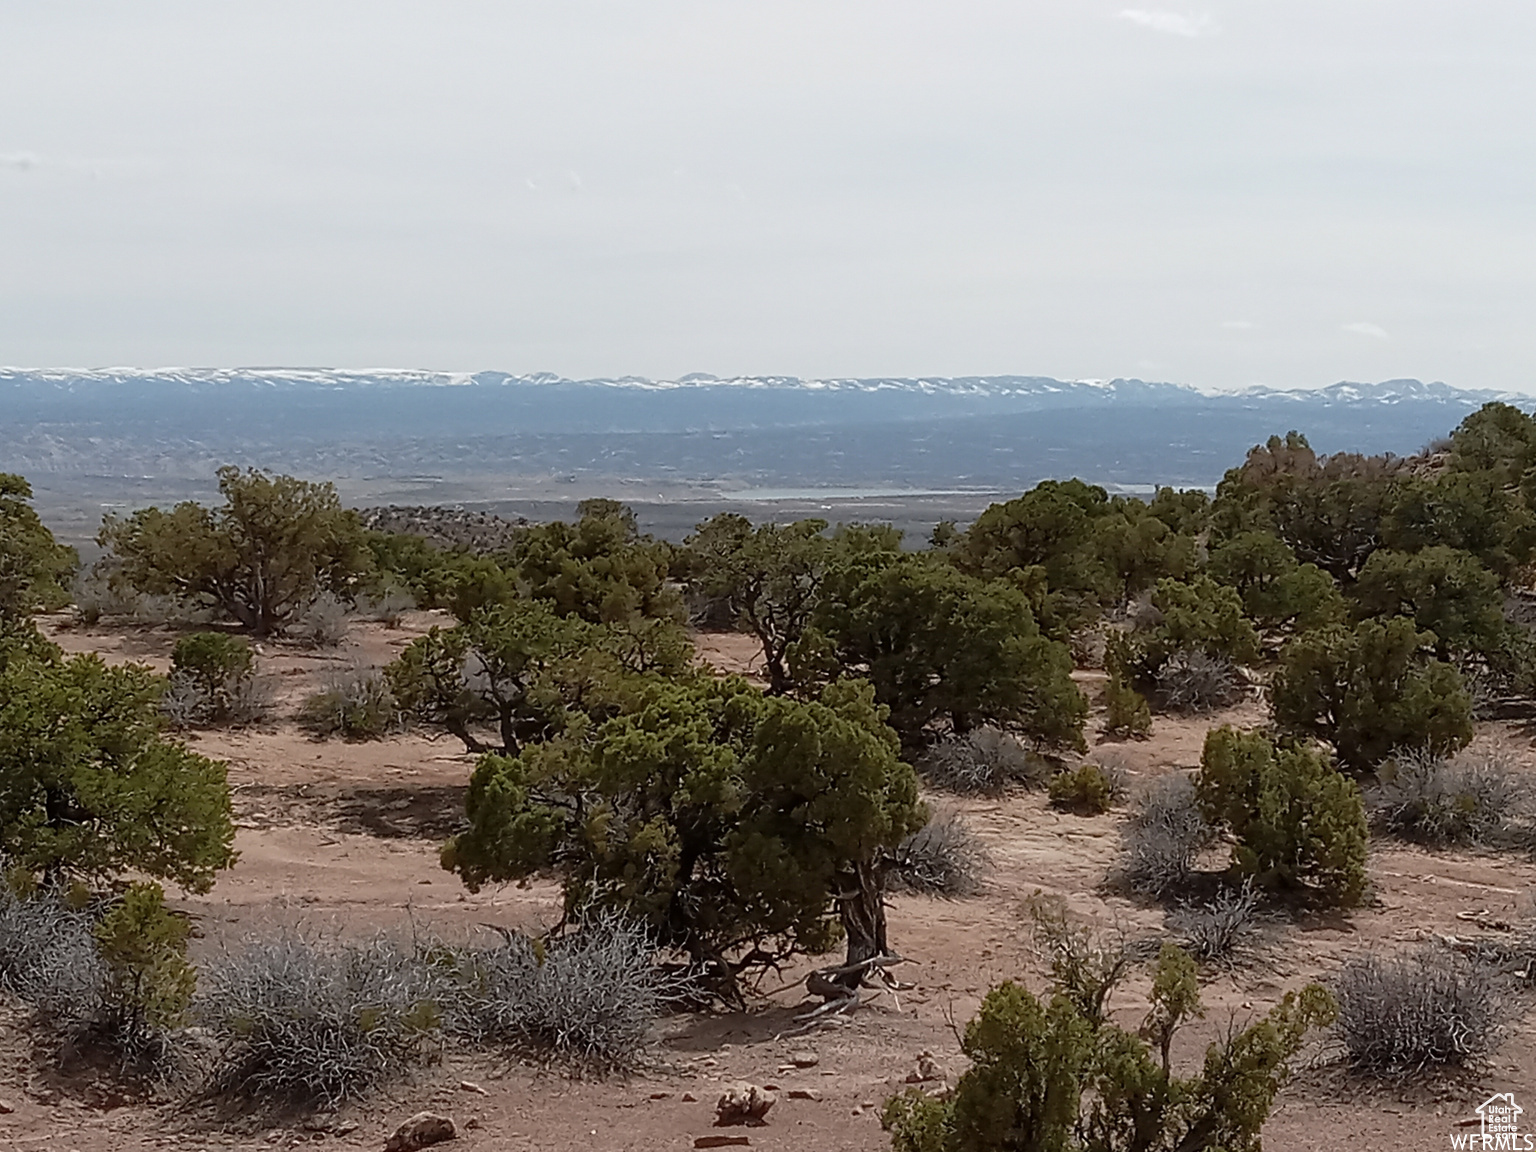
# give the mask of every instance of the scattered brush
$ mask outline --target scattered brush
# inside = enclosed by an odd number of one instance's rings
[[[991,862],[985,848],[960,813],[949,809],[936,812],[926,825],[910,836],[895,850],[888,875],[893,888],[922,894],[953,898],[975,895],[981,888]]]
[[[221,1055],[214,1082],[221,1087],[263,1097],[333,1104],[360,1093],[386,1079],[438,1058],[445,1006],[454,994],[450,971],[382,935],[363,941],[320,939],[291,930],[274,938],[249,941],[242,950],[219,956],[205,966],[195,1013],[219,1046]]]
[[[317,649],[329,649],[338,647],[346,637],[348,626],[348,605],[330,593],[321,593],[299,614],[297,620],[286,629],[289,636],[306,646]]]
[[[1059,772],[1051,780],[1048,794],[1053,805],[1082,814],[1096,815],[1105,813],[1126,795],[1125,771],[1117,765],[1088,762]]]
[[[1107,1001],[1114,988],[1128,973],[1135,959],[1135,950],[1122,933],[1100,933],[1084,925],[1072,923],[1063,899],[1044,896],[1038,893],[1026,902],[1025,909],[1030,921],[1033,945],[1038,956],[1050,969],[1053,984],[1072,1001],[1085,1018],[1096,1026],[1104,1021]]]
[[[1199,810],[1194,782],[1182,773],[1162,777],[1152,783],[1136,804],[1129,820],[1122,829],[1121,869],[1132,889],[1156,897],[1160,897],[1188,886],[1201,853],[1212,843],[1214,833]]]
[[[79,1035],[92,1028],[103,1014],[107,970],[98,953],[94,935],[94,918],[84,900],[67,898],[65,894],[41,889],[20,895],[8,883],[0,882],[0,986],[34,1008],[50,1027],[67,1035]]]
[[[1369,952],[1347,963],[1332,982],[1339,1009],[1337,1029],[1351,1067],[1373,1075],[1413,1075],[1435,1068],[1468,1065],[1487,1055],[1497,1043],[1502,1005],[1488,973],[1441,947],[1429,945],[1409,953],[1386,957]]]
[[[1261,904],[1260,895],[1255,891],[1251,880],[1245,880],[1241,887],[1224,889],[1211,900],[1201,905],[1186,905],[1174,918],[1175,927],[1183,936],[1182,947],[1199,960],[1223,964],[1231,961],[1238,946],[1250,932]]]
[[[275,938],[252,940],[241,949],[215,958],[204,968],[194,1012],[221,1053],[212,1083],[226,1090],[298,1103],[336,1104],[418,1067],[437,1062],[447,1038],[552,1055],[604,1070],[632,1066],[665,1004],[683,995],[685,985],[656,966],[654,945],[643,928],[616,915],[598,915],[572,934],[546,941],[503,931],[504,944],[490,949],[456,948],[437,942],[406,945],[382,934],[362,941],[321,938],[290,930]]]
[[[385,678],[378,670],[352,668],[348,670],[328,673],[321,691],[306,698],[297,714],[300,725],[319,737],[339,736],[348,740],[379,739],[402,728],[401,713]]]
[[[461,992],[453,1027],[478,1042],[541,1051],[603,1069],[631,1067],[647,1040],[653,1024],[667,1003],[682,996],[685,986],[656,967],[654,945],[644,927],[615,914],[594,915],[572,934],[544,942],[508,932],[501,947],[463,953],[458,976]]]
[[[415,609],[417,605],[415,598],[408,592],[395,588],[390,588],[380,593],[359,599],[357,611],[362,618],[384,624],[388,628],[398,627],[405,612]]]
[[[1177,652],[1165,662],[1156,677],[1158,699],[1162,707],[1169,711],[1187,714],[1203,714],[1233,705],[1241,699],[1246,689],[1244,678],[1230,660],[1198,651]]]
[[[926,781],[935,788],[963,795],[988,795],[1000,792],[1013,785],[1038,786],[1044,782],[1046,765],[1042,758],[1026,749],[1013,735],[986,724],[962,735],[952,734],[939,741],[929,749],[922,761],[921,770]]]
[[[1378,783],[1367,795],[1368,806],[1379,830],[1427,845],[1461,845],[1485,842],[1504,831],[1513,817],[1519,814],[1525,799],[1513,753],[1496,745],[1465,749],[1449,759],[1426,750],[1411,750],[1398,753],[1378,771]]]

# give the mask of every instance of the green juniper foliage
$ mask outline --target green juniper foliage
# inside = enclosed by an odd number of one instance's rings
[[[156,704],[166,682],[142,666],[111,667],[94,655],[65,658],[59,649],[31,630],[0,640],[0,810],[0,851],[33,875],[101,882],[131,870],[202,892],[211,887],[215,874],[233,862],[233,827],[225,766],[162,736]]]
[[[1165,944],[1157,961],[1147,1014],[1137,1033],[1085,1015],[1058,987],[1045,1002],[1012,981],[993,988],[966,1029],[962,1047],[971,1064],[948,1099],[938,1100],[912,1088],[888,1101],[883,1116],[896,1152],[1260,1152],[1260,1130],[1309,1033],[1334,1021],[1333,998],[1318,984],[1288,994],[1267,1015],[1208,1047],[1199,1072],[1181,1077],[1172,1069],[1171,1041],[1183,1023],[1202,1015],[1195,963],[1176,946]]]
[[[883,885],[890,854],[927,819],[913,770],[899,759],[899,744],[869,686],[852,680],[831,684],[814,703],[766,696],[743,681],[700,679],[646,685],[632,707],[608,720],[578,724],[555,740],[525,747],[518,756],[487,755],[474,773],[468,797],[469,828],[445,847],[442,861],[471,887],[553,871],[562,879],[568,917],[612,907],[640,917],[663,946],[684,949],[699,962],[729,968],[728,958],[750,948],[759,963],[790,950],[824,952],[845,934],[852,960],[886,952]]]
[[[1235,839],[1232,856],[1234,869],[1268,887],[1312,888],[1330,902],[1351,906],[1359,901],[1365,889],[1368,828],[1360,791],[1356,782],[1334,769],[1320,750],[1303,745],[1278,745],[1267,733],[1224,726],[1207,734],[1196,784],[1198,801],[1206,819],[1212,826],[1228,828]]]

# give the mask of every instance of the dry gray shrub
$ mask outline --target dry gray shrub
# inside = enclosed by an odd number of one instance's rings
[[[979,891],[991,864],[985,848],[961,814],[951,808],[935,812],[926,825],[903,841],[893,855],[889,876],[893,888],[924,894],[954,898],[969,896]]]
[[[1470,844],[1485,841],[1504,831],[1512,819],[1520,815],[1526,800],[1514,754],[1502,745],[1486,745],[1465,749],[1449,759],[1421,749],[1399,752],[1378,771],[1378,784],[1367,793],[1367,803],[1377,827],[1385,832],[1428,845]]]
[[[446,1006],[454,995],[452,968],[382,935],[362,942],[324,939],[290,929],[277,937],[249,941],[241,950],[218,956],[203,967],[195,1013],[220,1051],[214,1084],[258,1097],[335,1103],[359,1094],[383,1080],[438,1058]]]
[[[185,673],[173,673],[168,679],[168,684],[159,701],[160,714],[175,728],[186,729],[210,724],[215,710],[212,696],[195,677]]]
[[[1174,917],[1174,926],[1182,935],[1184,948],[1198,959],[1219,963],[1228,962],[1252,927],[1261,904],[1261,897],[1254,889],[1251,880],[1245,880],[1241,886],[1224,888],[1213,899],[1202,904],[1185,905]]]
[[[1471,702],[1473,719],[1478,720],[1488,720],[1494,717],[1502,700],[1511,693],[1508,676],[1502,675],[1491,667],[1486,660],[1472,657],[1464,657],[1455,661],[1464,688]]]
[[[98,565],[77,574],[73,585],[72,594],[78,621],[92,627],[104,617],[126,617],[136,615],[141,597],[137,593],[125,587],[114,587],[109,572]]]
[[[228,675],[220,691],[212,693],[191,674],[175,670],[168,678],[168,685],[159,702],[160,713],[174,727],[182,729],[220,725],[239,727],[263,723],[271,719],[275,710],[277,691],[275,681],[270,677],[249,673]]]
[[[662,1009],[687,991],[683,984],[656,967],[654,946],[644,927],[615,914],[595,915],[573,933],[544,942],[508,932],[501,947],[463,952],[458,966],[459,997],[452,1028],[477,1042],[545,1052],[607,1070],[633,1065]]]
[[[0,881],[0,985],[35,1009],[50,1026],[67,1034],[85,1032],[103,1018],[107,970],[97,951],[94,933],[94,918],[89,910],[72,907],[60,894],[41,890],[27,897],[18,896],[8,885]]]
[[[166,626],[178,628],[203,626],[212,623],[217,615],[212,609],[176,597],[141,594],[135,597],[132,618],[136,624],[146,627],[157,627]]]
[[[1136,803],[1130,818],[1122,828],[1121,870],[1133,889],[1154,896],[1163,896],[1188,884],[1201,854],[1211,844],[1214,834],[1198,808],[1194,781],[1182,774],[1170,774],[1154,781]]]
[[[1333,989],[1340,1009],[1336,1027],[1350,1064],[1358,1070],[1377,1075],[1413,1074],[1437,1067],[1466,1065],[1488,1054],[1496,1044],[1503,1007],[1488,973],[1441,947],[1429,945],[1412,952],[1386,957],[1369,952],[1347,963],[1334,978]]]
[[[326,649],[338,647],[346,636],[348,625],[348,606],[340,599],[329,593],[321,593],[299,614],[297,619],[288,629],[289,636],[306,646],[318,649]]]
[[[360,941],[322,938],[293,929],[217,957],[204,966],[195,1012],[218,1054],[212,1084],[253,1097],[334,1104],[417,1067],[438,1061],[446,1037],[549,1054],[606,1070],[632,1065],[664,1006],[687,990],[655,965],[655,950],[644,928],[616,916],[598,916],[570,934],[547,942],[505,932],[503,945],[487,949],[454,947],[435,941],[403,943],[383,935]]]
[[[928,783],[935,788],[960,794],[995,794],[1015,784],[1037,787],[1043,784],[1049,774],[1049,767],[1042,758],[1030,751],[1014,736],[991,725],[983,725],[962,735],[952,734],[935,743],[922,759],[921,770]]]
[[[354,668],[328,673],[321,691],[310,696],[303,702],[298,715],[299,724],[319,737],[340,736],[349,740],[378,739],[402,728],[401,714],[386,680],[377,669]]]
[[[1178,652],[1167,660],[1157,674],[1157,693],[1161,706],[1170,711],[1188,714],[1202,714],[1232,705],[1242,698],[1247,683],[1231,661],[1223,657],[1215,657],[1199,651]]]
[[[404,613],[417,607],[415,598],[408,592],[392,587],[380,593],[362,598],[358,601],[357,612],[362,618],[381,623],[390,628],[397,627]]]

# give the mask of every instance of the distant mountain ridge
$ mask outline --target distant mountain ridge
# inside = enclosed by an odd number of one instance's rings
[[[1369,383],[1342,382],[1314,390],[1253,387],[1220,392],[1136,379],[1066,381],[1027,375],[802,379],[787,376],[569,379],[551,374],[268,368],[196,369],[0,369],[0,469],[34,476],[93,477],[91,491],[110,490],[112,477],[206,481],[219,463],[252,465],[340,479],[464,478],[479,488],[535,483],[650,483],[723,491],[750,489],[967,489],[1014,492],[1047,477],[1073,476],[1112,485],[1213,485],[1254,443],[1296,428],[1319,449],[1409,454],[1451,431],[1468,413],[1496,398],[1529,405],[1531,398],[1406,379]]]
[[[1063,381],[1051,377],[1007,375],[943,377],[836,377],[807,379],[789,376],[720,377],[701,372],[663,380],[637,376],[573,379],[546,372],[518,375],[495,371],[463,372],[399,369],[268,368],[168,368],[24,369],[0,367],[0,388],[89,391],[104,385],[163,389],[179,387],[197,391],[220,387],[284,390],[371,388],[557,388],[623,389],[650,392],[761,391],[911,393],[936,396],[1046,397],[1079,401],[1171,401],[1218,398],[1286,398],[1302,403],[1373,402],[1393,403],[1405,400],[1523,399],[1512,394],[1455,388],[1440,382],[1399,379],[1373,383],[1343,381],[1317,389],[1278,389],[1260,384],[1228,389],[1199,389],[1190,385],[1125,378]]]

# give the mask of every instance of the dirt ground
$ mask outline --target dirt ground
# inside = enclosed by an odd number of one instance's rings
[[[983,894],[959,901],[897,896],[890,910],[890,938],[910,961],[898,971],[914,990],[878,999],[807,1037],[781,1039],[800,1000],[795,990],[767,992],[747,1013],[718,1012],[665,1019],[643,1069],[627,1077],[587,1081],[470,1052],[448,1052],[443,1065],[334,1114],[286,1122],[219,1116],[200,1104],[128,1101],[92,1083],[40,1070],[14,1009],[0,1014],[0,1152],[25,1149],[281,1148],[310,1143],[376,1149],[401,1119],[423,1108],[445,1111],[460,1123],[463,1149],[685,1149],[711,1130],[714,1102],[724,1086],[739,1079],[783,1089],[765,1127],[745,1130],[754,1149],[814,1152],[887,1148],[878,1110],[927,1051],[953,1076],[962,1067],[953,1021],[963,1026],[990,985],[1010,977],[1041,985],[1020,905],[1035,890],[1064,896],[1075,914],[1136,937],[1163,933],[1163,909],[1127,899],[1106,886],[1125,810],[1088,818],[1056,812],[1039,793],[1022,792],[999,799],[957,802],[991,852],[994,867]],[[279,923],[355,932],[415,925],[450,934],[550,924],[558,911],[557,892],[546,884],[469,893],[436,863],[438,845],[457,823],[472,762],[452,741],[409,734],[371,743],[311,740],[287,717],[330,669],[385,663],[434,619],[413,612],[396,628],[357,622],[342,648],[322,654],[271,644],[259,651],[259,671],[277,686],[276,720],[260,728],[196,733],[191,745],[229,763],[237,810],[239,862],[206,894],[177,900],[197,920],[200,948],[213,948]],[[1236,968],[1205,974],[1206,1019],[1183,1033],[1176,1057],[1193,1063],[1216,1032],[1268,1008],[1287,990],[1326,975],[1362,948],[1392,949],[1437,935],[1466,935],[1475,923],[1530,916],[1536,863],[1529,855],[1429,852],[1378,842],[1369,865],[1375,898],[1355,913],[1272,920]],[[1502,1045],[1487,1068],[1458,1082],[1398,1089],[1348,1078],[1322,1046],[1281,1097],[1264,1134],[1269,1149],[1443,1149],[1486,1096],[1509,1090],[1536,1116],[1536,1032],[1523,1004],[1512,1012]],[[1094,747],[1125,770],[1134,788],[1161,774],[1192,768],[1211,722],[1259,723],[1262,709],[1250,702],[1210,721],[1157,717],[1151,740]],[[166,668],[173,631],[70,628],[61,616],[45,623],[65,649]],[[751,673],[754,649],[746,637],[711,635],[699,639],[699,653],[717,668]],[[1478,739],[1506,741],[1536,775],[1536,741],[1517,725],[1485,725]],[[1124,1024],[1137,1022],[1144,975],[1117,996]],[[787,1055],[809,1049],[819,1058],[812,1068],[790,1068]],[[789,1099],[792,1088],[808,1088],[813,1099]],[[1098,677],[1081,675],[1090,694]]]

